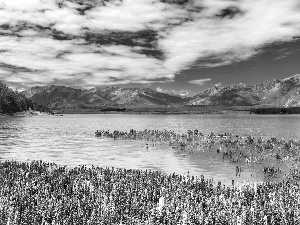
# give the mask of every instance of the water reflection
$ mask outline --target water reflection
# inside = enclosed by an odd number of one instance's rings
[[[202,133],[217,132],[229,132],[234,134],[282,138],[289,139],[300,139],[300,116],[267,116],[245,115],[125,115],[115,114],[117,115],[66,115],[62,117],[51,116],[31,117],[0,117],[0,158],[5,159],[12,159],[24,161],[44,159],[44,160],[72,166],[81,164],[140,169],[149,169],[162,170],[168,173],[176,172],[182,174],[190,173],[196,175],[202,174],[209,178],[225,181],[229,183],[232,179],[241,180],[246,178],[252,180],[263,180],[263,175],[257,172],[263,166],[254,168],[242,166],[244,170],[240,179],[235,177],[235,165],[223,160],[217,154],[208,154],[199,152],[192,155],[179,153],[165,145],[153,145],[149,142],[149,150],[145,149],[145,142],[127,141],[116,141],[108,139],[98,139],[94,137],[94,131],[101,129],[117,130],[142,129],[173,130],[179,133],[184,133],[188,129],[199,129]]]

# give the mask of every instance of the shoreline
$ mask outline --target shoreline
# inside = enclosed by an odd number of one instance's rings
[[[24,112],[10,113],[4,114],[0,114],[0,117],[23,117],[40,116],[52,116],[52,114],[44,112],[36,111],[22,111]]]
[[[288,108],[284,107],[260,106],[182,106],[178,107],[170,106],[163,107],[142,107],[122,108],[118,108],[114,109],[110,108],[105,109],[53,109],[54,114],[148,114],[159,115],[194,114],[244,114],[267,115],[289,115],[300,114],[300,107],[294,107]]]
[[[121,108],[111,109],[113,108],[103,109],[53,109],[53,113],[36,111],[27,111],[15,113],[7,114],[1,114],[0,116],[31,116],[40,115],[38,116],[47,115],[72,114],[131,114],[136,115],[140,114],[159,115],[196,115],[198,114],[203,115],[242,114],[265,115],[296,115],[300,114],[300,107],[290,107],[292,108],[266,106],[262,107],[256,106],[231,106],[227,107],[219,106],[185,106],[181,107],[167,106],[165,107],[147,107]]]

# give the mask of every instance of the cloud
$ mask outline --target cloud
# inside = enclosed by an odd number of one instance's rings
[[[182,89],[178,91],[173,90],[172,92],[175,94],[182,96],[186,96],[189,95],[190,91],[191,90],[184,90]]]
[[[226,65],[248,59],[260,52],[261,47],[275,42],[286,41],[291,41],[293,36],[300,33],[300,22],[299,3],[297,0],[279,1],[274,2],[269,0],[261,1],[234,1],[208,0],[201,3],[204,8],[203,11],[194,15],[194,19],[185,23],[184,25],[173,28],[159,43],[161,47],[166,53],[166,57],[165,66],[175,72],[182,69],[187,68],[194,64],[196,60],[200,60],[199,65],[207,67]],[[235,14],[221,18],[217,16],[229,7],[233,7],[240,10]],[[209,62],[205,62],[207,58],[217,58],[217,61]]]
[[[159,92],[164,93],[165,92],[162,88],[158,87],[157,87],[156,91]]]
[[[284,52],[279,56],[275,58],[274,59],[274,60],[278,60],[283,59],[287,57],[292,54],[292,51],[286,51],[288,52]]]
[[[170,94],[174,95],[178,95],[183,97],[188,95],[188,94],[192,91],[183,89],[177,90],[165,90],[159,87],[157,87],[156,90],[158,92]]]
[[[220,87],[221,85],[220,81],[219,83],[215,84],[214,87]]]
[[[116,0],[108,1],[66,0],[0,0],[0,79],[13,84],[19,83],[22,88],[36,85],[59,84],[84,87],[88,87],[111,84],[169,82],[174,80],[176,74],[192,67],[213,67],[227,65],[247,60],[263,51],[263,47],[272,43],[292,41],[300,35],[300,5],[298,0],[275,1],[271,0],[201,0],[184,0],[180,1],[174,0]],[[199,80],[193,80],[200,85],[204,83]]]
[[[206,78],[204,79],[192,80],[188,81],[188,83],[195,84],[201,86],[205,83],[211,81],[211,79],[210,78]]]

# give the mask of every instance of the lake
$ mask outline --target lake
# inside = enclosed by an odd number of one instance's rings
[[[0,117],[0,160],[11,159],[22,161],[42,160],[70,166],[83,165],[98,165],[102,167],[116,167],[138,169],[147,169],[164,171],[168,173],[192,174],[198,176],[202,174],[207,178],[213,178],[227,184],[231,183],[231,179],[240,182],[244,179],[252,181],[263,181],[262,165],[252,166],[241,165],[244,170],[240,178],[235,177],[235,164],[230,164],[228,160],[224,160],[218,155],[214,153],[199,152],[191,155],[178,152],[167,145],[150,143],[147,151],[145,141],[128,141],[103,138],[96,138],[94,132],[98,130],[116,130],[129,131],[129,129],[137,129],[173,130],[179,133],[184,133],[189,129],[196,129],[205,134],[212,132],[219,133],[229,132],[243,136],[253,136],[274,137],[288,139],[300,139],[300,115],[260,115],[244,114],[200,115],[143,115],[121,114],[109,114],[85,115],[44,116],[22,117]],[[286,165],[279,165],[283,170],[287,170]]]

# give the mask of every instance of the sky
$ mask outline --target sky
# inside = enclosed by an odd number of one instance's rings
[[[87,88],[111,86],[150,88],[163,92],[191,96],[217,85],[221,87],[239,83],[254,84],[270,79],[281,79],[300,73],[300,0],[125,0],[0,0],[0,79],[14,89],[23,90],[34,86],[61,85],[77,88]]]

